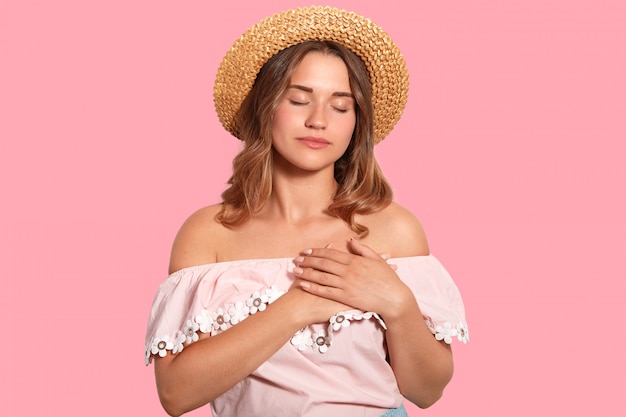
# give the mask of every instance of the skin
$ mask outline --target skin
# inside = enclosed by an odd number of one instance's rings
[[[294,72],[287,90],[274,115],[272,126],[272,141],[275,151],[275,169],[284,170],[293,177],[306,177],[307,183],[311,174],[316,173],[327,182],[334,179],[327,174],[333,172],[335,161],[341,157],[349,145],[356,121],[356,115],[347,72],[345,65],[340,58],[319,53],[311,53],[304,57],[301,63]]]
[[[188,266],[243,259],[295,257],[297,279],[287,293],[268,306],[262,314],[255,314],[224,332],[214,336],[200,335],[200,340],[187,346],[180,354],[154,358],[158,393],[164,408],[170,415],[177,416],[208,403],[247,376],[288,342],[297,330],[309,324],[325,322],[338,311],[353,308],[378,312],[387,324],[386,338],[390,363],[402,394],[419,407],[428,407],[438,399],[452,375],[452,357],[450,347],[434,338],[424,323],[420,309],[410,289],[401,280],[384,258],[429,255],[427,240],[419,221],[408,211],[395,203],[374,214],[357,217],[357,221],[370,229],[369,235],[360,242],[343,221],[329,215],[326,210],[337,187],[333,174],[333,164],[342,155],[349,143],[355,121],[355,112],[345,63],[336,57],[313,53],[304,58],[290,80],[290,87],[282,98],[273,122],[274,171],[272,196],[262,211],[236,230],[225,228],[213,219],[221,207],[216,205],[203,208],[190,216],[181,228],[174,242],[170,263],[170,273]],[[309,143],[301,138],[322,138],[323,146]]]

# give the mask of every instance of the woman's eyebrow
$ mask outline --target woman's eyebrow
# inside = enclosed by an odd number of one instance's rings
[[[295,89],[303,91],[309,93],[313,93],[313,89],[309,87],[304,86],[295,84],[292,84],[287,87],[289,89]],[[349,92],[343,92],[339,91],[332,94],[333,96],[344,97],[354,98],[353,94]]]

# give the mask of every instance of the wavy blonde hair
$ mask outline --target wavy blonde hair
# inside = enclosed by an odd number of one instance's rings
[[[373,110],[371,95],[371,86],[368,72],[360,58],[342,44],[330,41],[307,41],[288,48],[274,55],[261,69],[250,92],[243,102],[235,117],[235,131],[244,142],[244,149],[233,159],[233,173],[228,182],[230,186],[222,193],[223,203],[221,211],[217,215],[217,220],[227,227],[233,228],[245,223],[249,218],[260,211],[268,200],[272,191],[273,154],[271,131],[272,120],[281,98],[289,84],[291,76],[297,66],[308,53],[315,52],[336,56],[342,59],[347,66],[351,89],[355,100],[356,124],[351,141],[345,153],[335,164],[334,174],[338,187],[328,211],[333,215],[345,221],[355,233],[362,237],[368,234],[368,228],[354,221],[355,214],[369,214],[381,210],[390,204],[393,197],[391,188],[382,173],[373,153],[374,141]]]

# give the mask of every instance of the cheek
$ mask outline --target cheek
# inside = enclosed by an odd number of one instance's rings
[[[354,115],[351,117],[346,118],[342,120],[341,121],[340,126],[340,130],[342,131],[344,136],[347,137],[348,142],[349,142],[356,127],[356,116]]]
[[[286,119],[283,110],[282,112],[280,107],[279,107],[274,114],[271,121],[271,129],[272,133],[276,132],[280,130],[284,122],[282,122]]]
[[[291,113],[287,107],[283,106],[279,106],[276,110],[272,119],[271,125],[272,131],[286,127],[289,123],[289,121],[294,121],[294,114]]]

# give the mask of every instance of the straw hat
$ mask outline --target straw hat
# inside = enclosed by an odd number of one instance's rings
[[[335,41],[346,46],[362,59],[370,75],[374,113],[375,143],[382,141],[388,134],[399,120],[405,106],[408,94],[408,75],[405,61],[399,49],[387,33],[371,20],[352,12],[331,7],[319,6],[313,6],[281,12],[266,18],[248,29],[232,46],[225,56],[218,70],[214,90],[214,102],[218,117],[225,129],[235,136],[234,117],[253,85],[259,71],[268,59],[283,49],[308,40]]]

